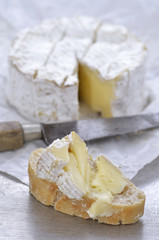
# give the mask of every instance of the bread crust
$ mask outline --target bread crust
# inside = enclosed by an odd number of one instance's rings
[[[69,215],[76,216],[86,219],[89,219],[90,217],[87,212],[90,207],[94,201],[93,199],[83,198],[82,200],[70,199],[59,190],[57,185],[44,179],[38,178],[36,174],[36,165],[40,155],[44,150],[43,148],[34,150],[32,153],[29,160],[28,170],[29,176],[29,183],[30,193],[39,201],[44,204],[49,206],[53,206],[56,210]],[[132,183],[128,179],[128,184],[120,195],[117,195],[116,198],[111,205],[113,212],[112,216],[108,217],[104,216],[105,217],[98,217],[92,220],[98,220],[99,223],[104,223],[113,225],[124,224],[131,224],[136,222],[144,213],[145,197],[144,193],[140,190]],[[131,197],[131,193],[137,195],[137,199],[130,201]],[[129,198],[127,203],[122,202],[122,198],[124,199],[129,194]]]

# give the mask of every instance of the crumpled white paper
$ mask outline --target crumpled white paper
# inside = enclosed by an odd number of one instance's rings
[[[0,11],[0,121],[18,120],[23,123],[29,122],[18,114],[15,109],[11,108],[7,103],[5,99],[5,89],[7,78],[7,59],[10,41],[20,29],[39,23],[44,19],[63,16],[70,16],[85,15],[94,16],[107,21],[126,25],[130,30],[139,36],[139,38],[146,42],[149,50],[147,64],[147,72],[146,79],[152,91],[151,97],[152,101],[143,112],[159,112],[159,106],[159,47],[158,43],[159,35],[159,30],[158,26],[159,18],[159,0],[136,0],[132,1],[122,0],[115,1],[111,0],[85,1],[80,0],[76,1],[70,0],[69,3],[65,0],[52,1],[50,0],[41,1],[37,0],[18,0],[10,1],[9,5],[5,0],[1,0]],[[89,151],[95,156],[102,153],[122,167],[123,170],[127,177],[131,178],[135,176],[139,170],[159,156],[159,129],[157,129],[138,134],[134,134],[90,142],[88,143]],[[40,140],[25,144],[22,149],[0,153],[0,170],[9,174],[17,178],[24,183],[28,185],[28,175],[27,171],[28,161],[31,151],[39,147],[45,147],[44,142]]]

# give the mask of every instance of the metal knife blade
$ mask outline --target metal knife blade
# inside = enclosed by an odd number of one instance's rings
[[[74,121],[60,123],[48,124],[41,124],[43,136],[45,143],[48,145],[52,143],[52,141],[58,138],[61,138],[68,134],[72,131],[75,131],[83,140],[87,141],[88,140],[92,140],[107,137],[126,134],[139,131],[140,130],[150,129],[152,128],[159,127],[159,113],[154,113],[156,114],[147,114],[139,115],[124,117],[111,118],[107,119],[102,118],[90,119]]]
[[[107,119],[102,119],[102,118],[82,120],[66,122],[61,123],[45,124],[21,124],[18,122],[0,122],[0,152],[4,151],[17,149],[22,147],[25,142],[31,141],[39,139],[43,139],[47,145],[51,144],[55,139],[64,137],[72,131],[75,131],[82,139],[86,141],[91,140],[130,133],[139,131],[140,130],[150,129],[154,128],[159,127],[159,113],[154,114],[149,114],[139,115],[127,117],[122,117]]]

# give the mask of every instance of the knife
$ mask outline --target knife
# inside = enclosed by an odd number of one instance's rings
[[[107,119],[103,118],[90,119],[73,121],[56,123],[50,124],[21,124],[18,122],[0,122],[0,151],[4,151],[17,149],[22,147],[25,142],[41,139],[43,139],[46,144],[47,145],[51,144],[55,139],[63,137],[68,134],[72,131],[74,131],[85,141],[120,135],[136,132],[143,130],[159,127],[159,112],[154,114],[147,114],[139,115],[124,117],[111,118]]]

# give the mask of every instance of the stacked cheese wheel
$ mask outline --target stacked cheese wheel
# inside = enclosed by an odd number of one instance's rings
[[[13,43],[9,58],[9,75],[7,93],[7,97],[9,101],[22,115],[31,120],[37,122],[43,122],[66,121],[74,119],[78,119],[79,110],[79,101],[83,101],[92,109],[96,112],[100,112],[103,117],[112,117],[136,114],[142,110],[147,100],[147,92],[144,87],[144,65],[146,53],[146,48],[144,44],[127,31],[126,27],[104,23],[92,18],[84,17],[78,18],[68,19],[64,18],[50,21],[45,21],[41,25],[21,31]]]

